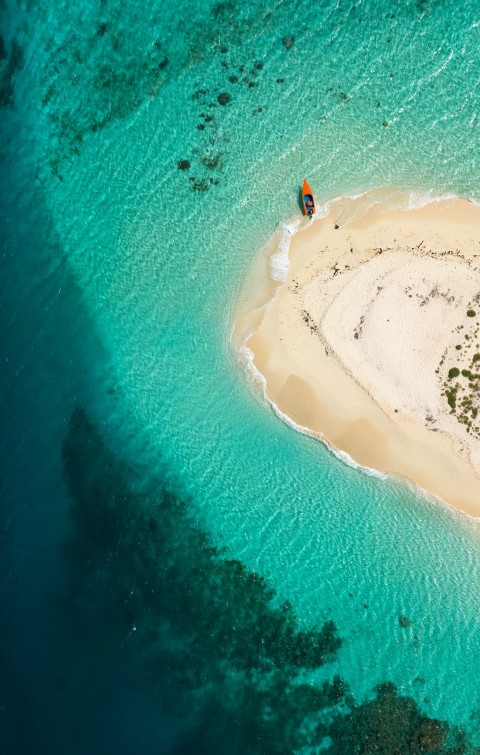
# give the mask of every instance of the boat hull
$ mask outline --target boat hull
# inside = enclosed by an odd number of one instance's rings
[[[310,186],[305,179],[302,186],[302,199],[304,214],[311,217],[315,214],[316,210],[315,203],[312,190]]]

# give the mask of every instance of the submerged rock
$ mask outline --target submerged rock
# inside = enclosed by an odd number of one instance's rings
[[[185,159],[178,161],[178,169],[183,170],[188,170],[191,166],[191,164],[189,160]]]
[[[217,100],[219,104],[223,106],[227,105],[230,101],[231,100],[230,95],[226,92],[222,92],[217,96]]]
[[[295,39],[293,35],[289,35],[282,38],[282,43],[286,49],[290,49],[294,46]]]
[[[208,183],[206,179],[199,179],[195,177],[190,177],[189,180],[191,182],[193,191],[199,192],[203,192],[207,190],[208,188]]]
[[[219,2],[215,4],[212,8],[212,15],[217,18],[223,15],[231,14],[233,10],[233,4],[227,0],[226,2]]]
[[[404,615],[400,615],[398,621],[399,621],[399,625],[403,628],[407,628],[411,626],[412,625],[412,621],[406,616]]]
[[[207,94],[209,90],[207,89],[198,89],[192,94],[192,98],[193,100],[197,100]]]
[[[210,170],[214,170],[218,168],[221,164],[221,160],[222,156],[220,153],[216,155],[203,157],[201,161],[206,168]]]

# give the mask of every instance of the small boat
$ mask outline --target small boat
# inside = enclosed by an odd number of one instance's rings
[[[302,188],[302,199],[304,210],[305,215],[308,215],[311,219],[316,210],[312,190],[307,181],[304,180]]]

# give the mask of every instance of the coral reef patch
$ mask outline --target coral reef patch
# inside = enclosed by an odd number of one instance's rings
[[[181,501],[167,485],[142,492],[133,470],[118,458],[81,408],[73,413],[63,447],[64,472],[71,498],[72,535],[63,546],[70,588],[64,598],[66,611],[81,632],[107,635],[127,662],[136,681],[150,687],[160,707],[185,721],[182,736],[172,751],[177,754],[194,752],[210,753],[223,751],[227,741],[230,753],[289,753],[303,747],[319,747],[332,755],[349,752],[376,753],[473,753],[463,732],[442,721],[425,716],[412,698],[400,695],[392,683],[380,684],[373,699],[358,704],[351,695],[347,682],[338,675],[317,685],[304,682],[303,675],[334,661],[341,644],[334,622],[328,619],[321,627],[300,628],[291,604],[280,600],[265,578],[214,545],[193,517],[194,503]]]

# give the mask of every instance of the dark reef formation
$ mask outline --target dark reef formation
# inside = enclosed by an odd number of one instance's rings
[[[64,469],[71,497],[73,532],[64,548],[70,588],[65,598],[65,608],[82,634],[97,635],[116,645],[135,679],[151,689],[162,709],[185,720],[184,735],[174,748],[174,753],[290,753],[302,747],[320,747],[332,755],[351,753],[450,753],[457,755],[472,752],[463,733],[444,722],[424,716],[413,699],[399,695],[391,683],[380,684],[373,699],[359,704],[353,699],[346,681],[337,676],[316,686],[302,681],[302,673],[333,661],[341,643],[333,621],[326,621],[322,627],[301,631],[290,603],[280,604],[275,592],[264,578],[213,545],[192,517],[192,508],[167,489],[140,493],[133,470],[117,458],[81,409],[73,414],[63,448]]]
[[[294,46],[295,39],[293,35],[289,35],[282,38],[282,43],[286,49],[290,49]]]
[[[148,22],[149,33],[145,35],[144,26],[138,22],[137,6],[113,0],[106,7],[104,3],[99,3],[97,19],[89,26],[83,13],[72,6],[67,10],[62,23],[73,30],[59,42],[55,34],[44,40],[47,54],[42,71],[43,99],[42,104],[49,118],[51,130],[51,149],[50,166],[53,174],[62,177],[62,169],[80,154],[88,137],[137,111],[143,103],[157,96],[167,82],[173,79],[185,68],[194,68],[208,57],[230,54],[224,40],[233,40],[238,48],[250,30],[233,3],[218,3],[213,6],[209,17],[201,18],[194,24],[186,24],[179,18],[177,27],[172,29],[172,15],[160,1],[146,8],[144,21]],[[13,48],[2,73],[1,58],[8,57],[0,39],[0,93],[4,102],[9,102],[13,96],[12,77],[19,64],[17,50]],[[227,92],[221,91],[217,98],[220,105],[227,106],[232,96]],[[171,37],[183,40],[174,53],[171,49]],[[196,100],[209,91],[201,88],[191,96]],[[223,57],[219,62],[225,74],[230,63]],[[263,10],[254,16],[259,25],[263,17]],[[43,9],[39,7],[37,20],[43,21]],[[255,73],[262,69],[263,63],[255,62]]]
[[[230,101],[230,95],[226,92],[221,92],[217,97],[219,104],[223,106],[227,105]]]
[[[14,83],[16,73],[23,67],[24,61],[24,53],[22,47],[14,38],[11,43],[8,52],[3,38],[0,34],[0,105],[5,106],[14,104]]]

